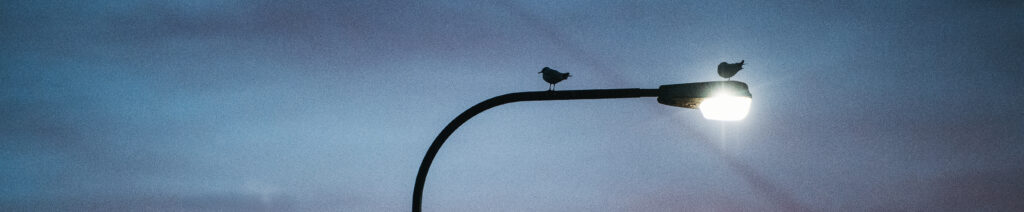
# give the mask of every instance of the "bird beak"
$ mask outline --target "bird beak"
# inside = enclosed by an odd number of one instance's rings
[[[542,73],[543,72],[538,72],[538,74]]]

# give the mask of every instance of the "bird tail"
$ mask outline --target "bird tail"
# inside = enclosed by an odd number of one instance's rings
[[[568,73],[564,73],[563,75],[563,79],[568,79],[566,78],[571,77],[570,73],[566,72]]]

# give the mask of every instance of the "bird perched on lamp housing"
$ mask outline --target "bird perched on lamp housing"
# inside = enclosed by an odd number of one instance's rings
[[[541,71],[537,73],[542,74],[542,78],[551,85],[549,85],[549,90],[547,91],[552,91],[554,87],[555,84],[570,77],[571,77],[570,73],[562,73],[548,67],[544,67]]]
[[[744,65],[745,60],[741,60],[741,62],[732,64],[724,62],[720,63],[718,67],[718,73],[721,77],[729,79],[736,74],[740,70],[741,70],[743,65]]]

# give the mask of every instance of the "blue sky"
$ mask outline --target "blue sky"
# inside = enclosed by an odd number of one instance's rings
[[[1024,94],[1024,4],[1016,1],[634,1],[455,1],[435,2],[403,1],[181,1],[177,2],[115,1],[95,2],[11,1],[0,4],[0,170],[0,210],[141,211],[408,211],[416,170],[429,144],[445,124],[471,105],[500,94],[547,89],[537,72],[545,66],[574,74],[556,89],[654,88],[658,85],[719,80],[714,68],[722,61],[746,61],[745,69],[732,79],[748,82],[754,101],[750,115],[739,123],[704,120],[698,111],[658,105],[654,98],[513,103],[481,113],[455,132],[438,155],[426,184],[423,209],[430,211],[650,211],[1021,210],[1024,193]]]

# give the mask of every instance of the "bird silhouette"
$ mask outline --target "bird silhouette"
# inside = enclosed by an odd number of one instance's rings
[[[542,78],[551,85],[549,85],[549,90],[547,91],[553,91],[554,85],[559,82],[566,79],[571,76],[570,73],[562,73],[548,67],[544,67],[541,71],[537,73],[542,74]]]
[[[724,62],[720,63],[718,66],[718,73],[721,77],[729,79],[740,71],[745,61],[741,59],[741,62],[732,64]]]

